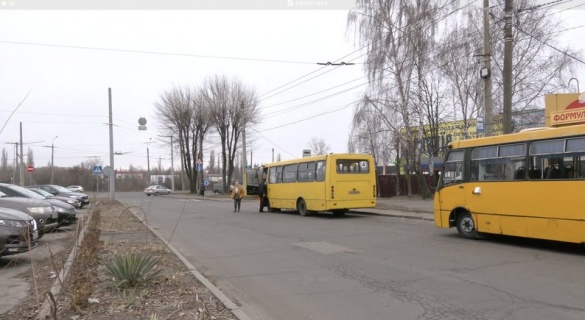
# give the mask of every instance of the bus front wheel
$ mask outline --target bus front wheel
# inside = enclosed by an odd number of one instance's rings
[[[308,214],[308,212],[306,204],[304,200],[302,199],[300,199],[297,204],[297,209],[300,215],[303,216],[307,216]]]
[[[473,239],[477,237],[477,233],[475,224],[473,219],[469,212],[465,212],[458,215],[456,224],[457,230],[460,236],[469,239]]]

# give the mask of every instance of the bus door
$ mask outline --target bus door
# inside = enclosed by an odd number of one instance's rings
[[[441,217],[435,217],[436,224],[444,227],[448,227],[449,220],[449,216],[452,210],[458,207],[465,207],[466,203],[466,186],[463,182],[466,175],[464,163],[464,150],[457,150],[449,152],[447,156],[441,176],[438,191],[435,195],[438,199],[435,199],[436,206],[438,205],[440,209]]]

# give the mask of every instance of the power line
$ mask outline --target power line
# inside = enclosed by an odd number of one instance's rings
[[[264,59],[254,58],[247,58],[223,56],[204,55],[194,54],[179,53],[155,51],[137,50],[125,49],[107,48],[83,46],[79,46],[43,43],[25,42],[0,40],[0,43],[15,44],[21,45],[38,46],[62,48],[87,50],[104,51],[115,52],[148,54],[155,55],[174,56],[193,57],[211,59],[238,60],[242,61],[263,62],[278,63],[301,64],[314,64],[314,62],[283,60]]]

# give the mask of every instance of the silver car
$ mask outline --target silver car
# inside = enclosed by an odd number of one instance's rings
[[[0,208],[0,256],[12,255],[28,251],[37,246],[39,236],[36,221],[29,215],[21,211],[8,208]]]
[[[144,190],[144,191],[147,196],[154,195],[156,196],[161,195],[169,195],[171,192],[171,190],[161,185],[153,185],[148,187]]]

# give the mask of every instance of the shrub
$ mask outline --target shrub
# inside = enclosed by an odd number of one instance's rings
[[[106,265],[106,268],[113,277],[119,288],[129,288],[147,284],[157,279],[161,276],[163,269],[155,269],[160,259],[156,259],[151,256],[144,256],[136,254],[130,254],[125,256],[116,256],[112,262]]]

